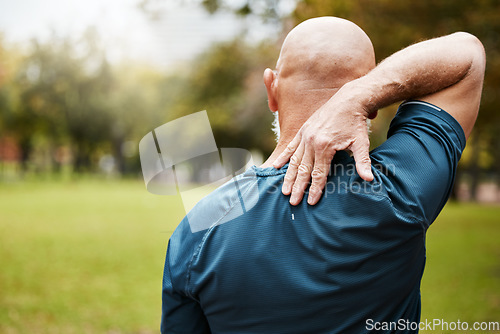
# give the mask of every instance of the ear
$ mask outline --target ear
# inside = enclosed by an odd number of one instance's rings
[[[275,72],[268,68],[267,67],[263,74],[264,83],[266,87],[268,99],[268,103],[269,107],[272,112],[276,112],[278,109],[278,104],[276,98],[276,84],[277,84],[276,80],[277,78]]]

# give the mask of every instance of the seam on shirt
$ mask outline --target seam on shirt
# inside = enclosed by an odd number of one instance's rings
[[[401,216],[406,217],[410,220],[410,224],[417,224],[421,227],[422,231],[421,230],[423,240],[424,250],[426,249],[426,232],[428,228],[429,225],[426,225],[426,223],[425,219],[421,219],[421,218],[413,214],[413,212],[409,212],[407,215],[404,211],[399,210],[392,202],[389,197],[389,200],[394,210],[400,214]]]
[[[288,167],[288,163],[279,169],[269,170],[267,169],[270,167],[266,168],[261,168],[254,165],[252,166],[254,172],[256,176],[261,177],[265,177],[280,176],[286,174]]]
[[[444,110],[443,109],[430,103],[424,101],[416,100],[409,100],[407,101],[402,103],[401,106],[403,106],[409,104],[418,104],[427,106],[432,108],[438,111]]]
[[[203,237],[195,252],[193,254],[188,266],[186,276],[185,293],[192,298],[195,299],[190,290],[189,289],[190,280],[191,276],[191,271],[194,260],[201,252],[201,249],[209,235],[212,231],[218,224],[236,205],[236,201],[233,201],[228,209],[222,214],[220,218],[215,221],[209,228]],[[241,193],[242,196],[251,190],[253,185],[258,182],[257,178],[248,188],[245,192]]]
[[[426,221],[425,220],[418,216],[413,212],[405,212],[399,209],[393,204],[392,200],[390,200],[394,210],[398,212],[401,216],[406,217],[413,223],[419,224],[423,229],[425,232],[426,230],[428,225]]]
[[[412,101],[407,101],[401,104],[398,109],[403,107],[409,104],[417,104],[431,108],[431,110],[427,110],[424,112],[429,112],[439,118],[447,124],[453,131],[457,136],[459,140],[462,153],[465,148],[466,142],[465,133],[460,123],[449,113],[445,110],[439,107],[424,101],[410,100]],[[442,116],[444,114],[448,115],[448,117]],[[450,116],[453,122],[448,119]]]
[[[374,194],[375,196],[387,198],[391,204],[392,207],[394,211],[395,211],[400,215],[409,219],[412,223],[416,223],[422,226],[422,228],[423,228],[425,232],[431,224],[432,222],[428,221],[424,218],[422,217],[412,210],[404,211],[400,209],[395,205],[394,204],[391,198],[388,193],[384,193],[386,194]],[[414,136],[413,132],[412,131],[408,131],[408,129],[400,129],[398,133],[405,132],[406,132],[411,135]],[[385,185],[382,181],[381,183],[385,190]],[[399,194],[401,189],[397,189],[397,193]]]
[[[411,224],[418,224],[422,227],[424,232],[425,232],[427,228],[429,225],[425,220],[420,217],[414,212],[409,210],[407,211],[403,211],[396,207],[388,193],[384,193],[386,194],[370,194],[370,196],[374,196],[381,199],[387,199],[391,205],[394,211],[395,211],[401,216],[409,219]],[[383,182],[382,181],[380,186],[385,188],[385,186]]]
[[[460,124],[455,120],[457,123],[461,131],[457,131],[456,126],[450,122],[447,118],[448,117],[442,117],[440,114],[436,113],[432,113],[436,116],[450,126],[450,127],[455,133],[457,135],[460,142],[460,147],[462,152],[465,148],[466,144],[465,134]],[[450,114],[443,110],[442,111],[444,112],[453,118]]]
[[[452,160],[454,161],[453,153],[456,149],[454,146],[454,142],[451,137],[447,133],[447,137],[442,137],[439,141],[439,145],[443,146],[443,149],[452,151]],[[435,211],[433,211],[434,221],[431,216],[427,219],[420,219],[418,215],[417,215],[412,212],[412,217],[420,223],[426,231],[430,227],[439,214],[435,216]],[[411,127],[403,127],[399,128],[397,133],[406,133],[414,138],[418,140],[416,135],[415,128]],[[453,180],[456,176],[456,169],[460,160],[463,149],[459,150],[458,160],[454,163],[453,161],[448,161],[452,166],[452,170],[455,169],[455,172],[451,174],[454,175],[451,179]],[[453,186],[453,182],[451,181],[450,186],[440,199],[440,203],[444,201],[444,199],[449,198],[449,194]],[[437,113],[431,112],[432,114],[448,124],[454,131],[453,124],[448,123],[445,118],[441,117]],[[405,212],[398,209],[393,205],[394,209],[401,213]],[[434,132],[430,132],[429,135],[434,135]],[[447,201],[447,199],[446,200],[443,206],[443,208]],[[396,131],[392,134],[395,135]],[[456,131],[454,132],[458,135]]]
[[[407,211],[403,211],[397,208],[394,204],[391,198],[387,192],[384,194],[370,193],[370,195],[380,199],[384,199],[388,200],[392,207],[394,211],[395,211],[401,216],[409,219],[411,224],[419,224],[425,233],[426,230],[430,224],[427,224],[426,220],[421,218],[414,212],[409,210]],[[352,183],[353,178],[360,177],[356,173],[349,178],[350,185]],[[386,190],[384,182],[380,182],[382,187]],[[378,171],[378,169],[374,168],[375,169]]]

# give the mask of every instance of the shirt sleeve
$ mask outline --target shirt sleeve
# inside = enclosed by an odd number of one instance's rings
[[[171,273],[169,259],[170,245],[169,243],[165,264],[163,279],[162,304],[161,334],[210,334],[211,332],[206,318],[198,302],[184,293],[180,290],[175,288]]]
[[[449,198],[453,185],[458,163],[465,145],[465,135],[460,125],[450,114],[434,105],[420,101],[407,101],[400,106],[396,115],[391,123],[388,135],[388,140],[371,152],[372,164],[396,209],[413,216],[424,223],[426,228],[433,222]]]

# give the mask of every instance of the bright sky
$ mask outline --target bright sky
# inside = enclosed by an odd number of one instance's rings
[[[88,26],[95,26],[105,44],[111,61],[126,59],[140,59],[165,68],[171,67],[180,60],[190,59],[213,42],[231,38],[245,27],[245,22],[228,13],[221,13],[211,16],[199,6],[185,2],[183,6],[179,5],[180,1],[165,0],[161,3],[164,9],[162,18],[156,22],[137,7],[140,0],[88,0],[84,1],[70,0],[3,0],[0,4],[0,29],[10,42],[24,42],[33,37],[46,38],[54,31],[59,35],[65,36],[69,35],[79,37]],[[250,30],[253,38],[260,39],[270,34],[277,35],[276,26],[265,26],[259,21],[252,25]]]

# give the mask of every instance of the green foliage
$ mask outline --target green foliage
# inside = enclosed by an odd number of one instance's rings
[[[207,110],[219,147],[237,147],[260,150],[269,153],[273,148],[273,137],[270,127],[272,116],[267,107],[265,90],[262,81],[262,73],[265,67],[273,65],[278,51],[272,43],[266,42],[251,47],[240,39],[215,45],[185,67],[169,75],[152,68],[135,63],[109,64],[95,34],[90,30],[80,39],[76,40],[54,36],[47,42],[33,41],[31,50],[23,55],[0,89],[0,135],[14,136],[21,149],[23,169],[38,171],[60,169],[62,164],[69,162],[76,171],[97,171],[97,164],[100,158],[106,155],[113,155],[118,172],[137,171],[138,165],[137,149],[132,155],[123,153],[123,147],[132,143],[136,148],[140,139],[152,129],[178,117],[202,110]],[[70,157],[63,163],[58,155],[62,148],[70,152]]]
[[[212,14],[221,10],[229,11],[241,16],[246,16],[251,15],[266,20],[277,20],[281,19],[279,9],[278,11],[279,0],[261,0],[257,1],[253,0],[240,1],[222,0],[201,0],[202,5],[206,11]]]
[[[271,131],[272,116],[267,106],[267,97],[262,80],[262,74],[265,68],[273,66],[279,52],[274,45],[266,42],[254,47],[248,45],[237,39],[232,41],[215,45],[195,60],[183,81],[180,93],[171,104],[169,115],[172,119],[201,110],[207,110],[216,141],[219,147],[237,147],[251,149],[259,149],[269,154],[274,147],[273,135]]]
[[[0,83],[0,136],[14,137],[21,148],[23,167],[28,171],[42,150],[49,160],[37,168],[59,168],[63,161],[57,157],[57,152],[64,148],[71,153],[69,159],[75,171],[96,171],[96,161],[105,154],[114,156],[118,172],[126,172],[128,167],[137,169],[137,152],[124,154],[123,149],[125,143],[132,141],[137,145],[141,137],[161,121],[159,115],[164,102],[162,92],[165,76],[156,70],[136,63],[111,66],[108,62],[95,32],[90,28],[80,39],[62,38],[54,35],[49,41],[43,42],[33,40],[29,51],[8,67],[9,72]],[[6,48],[0,39],[0,50],[12,58],[15,52]]]
[[[104,105],[112,85],[112,79],[109,67],[102,55],[90,49],[89,56],[78,57],[70,41],[65,39],[59,40],[55,39],[49,43],[44,44],[34,41],[32,54],[27,57],[19,72],[17,83],[21,88],[21,103],[18,117],[11,128],[17,136],[21,136],[21,141],[28,141],[36,135],[42,136],[55,143],[68,139],[77,147],[77,160],[82,159],[105,140],[111,121]],[[89,47],[91,41],[85,41],[84,46]]]

